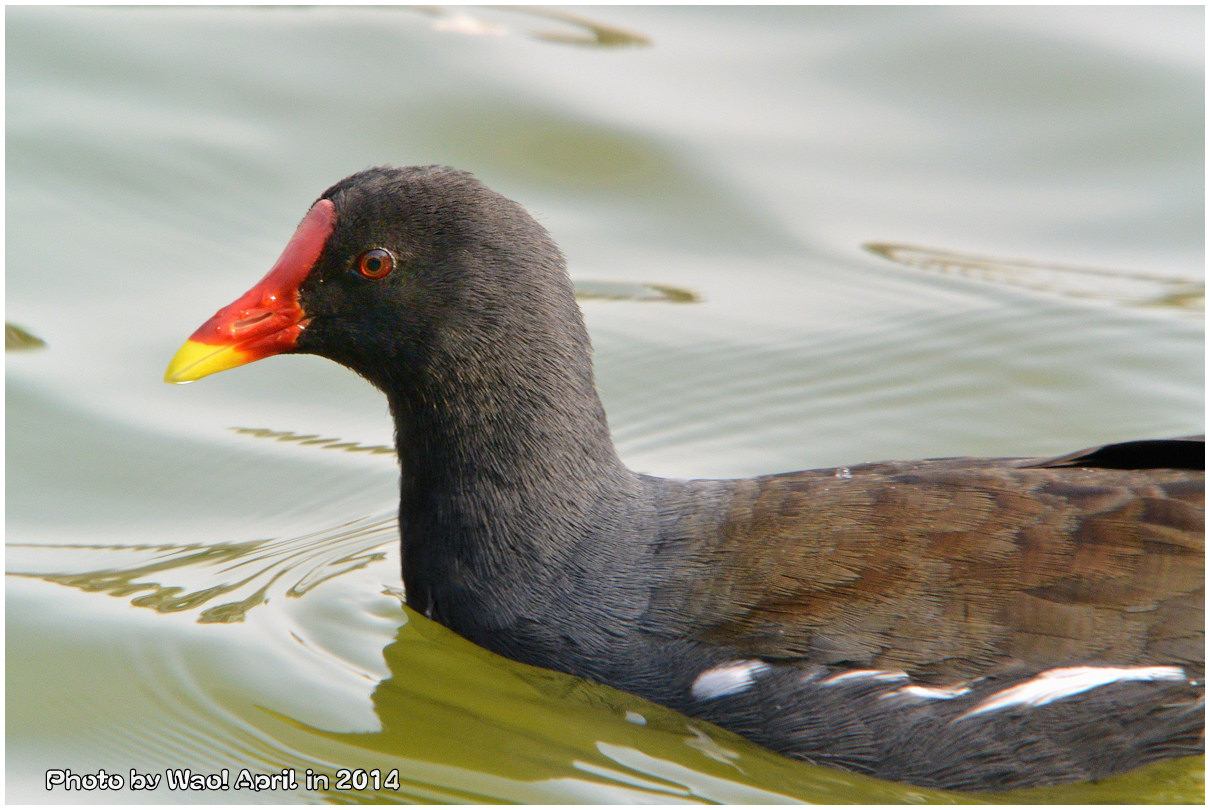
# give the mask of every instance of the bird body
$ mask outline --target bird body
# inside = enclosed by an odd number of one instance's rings
[[[201,327],[175,358],[165,379],[182,382],[283,351],[315,353],[343,363],[385,392],[394,418],[401,473],[400,526],[408,604],[476,643],[511,658],[597,680],[722,725],[783,754],[914,784],[961,789],[998,789],[1105,776],[1158,759],[1201,751],[1204,690],[1204,471],[1201,439],[1123,443],[1052,459],[951,459],[877,463],[732,480],[669,480],[631,472],[617,456],[593,379],[591,349],[561,253],[549,235],[520,206],[454,169],[375,168],[340,181],[317,200],[268,277]]]

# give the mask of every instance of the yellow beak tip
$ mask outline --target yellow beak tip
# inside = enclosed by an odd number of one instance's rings
[[[191,382],[214,373],[247,363],[253,358],[249,357],[234,346],[217,346],[190,340],[185,342],[170,361],[164,376],[164,383],[179,384]]]

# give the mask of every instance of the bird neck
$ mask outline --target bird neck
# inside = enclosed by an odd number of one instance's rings
[[[404,493],[418,499],[417,508],[426,500],[465,496],[525,498],[549,497],[553,488],[581,490],[624,469],[613,446],[602,405],[592,383],[591,370],[540,362],[492,363],[479,352],[472,363],[457,351],[413,378],[402,395],[389,397],[396,426],[396,446],[402,470]]]
[[[476,643],[517,660],[561,667],[588,676],[604,677],[584,664],[579,648],[584,645],[624,651],[620,640],[645,612],[650,592],[651,544],[643,531],[651,523],[643,479],[621,464],[610,439],[601,403],[591,383],[591,370],[538,363],[489,372],[480,361],[472,369],[447,366],[446,373],[471,374],[452,397],[448,379],[392,400],[402,472],[400,513],[403,577],[409,605]],[[606,655],[595,666],[614,666]]]
[[[616,454],[593,378],[587,336],[576,310],[572,317],[542,317],[514,329],[514,334],[485,333],[486,320],[446,332],[445,344],[429,347],[423,361],[407,371],[408,379],[388,389],[402,474],[400,515],[405,583],[411,605],[432,615],[432,602],[451,627],[459,620],[449,615],[451,601],[490,599],[500,611],[508,601],[521,606],[554,597],[554,578],[608,581],[601,572],[632,553],[623,538],[632,537],[643,493],[638,476],[625,467]],[[599,586],[579,585],[577,600]]]

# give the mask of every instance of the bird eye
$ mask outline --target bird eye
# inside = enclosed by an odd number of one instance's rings
[[[359,272],[364,276],[371,279],[380,279],[386,276],[393,270],[395,261],[393,255],[385,249],[379,248],[374,248],[363,253],[358,257],[356,265]]]

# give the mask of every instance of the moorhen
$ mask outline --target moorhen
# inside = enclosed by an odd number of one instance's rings
[[[1202,438],[1121,443],[1052,459],[959,458],[875,463],[733,480],[667,480],[630,471],[617,457],[594,383],[589,341],[560,249],[526,210],[459,170],[431,167],[371,168],[340,181],[316,200],[266,278],[195,331],[170,363],[165,380],[180,383],[285,351],[318,354],[351,368],[387,394],[402,472],[399,520],[408,605],[478,644],[513,659],[593,679],[723,726],[784,755],[892,780],[950,789],[1004,789],[1099,777],[1204,749],[1204,443]]]

